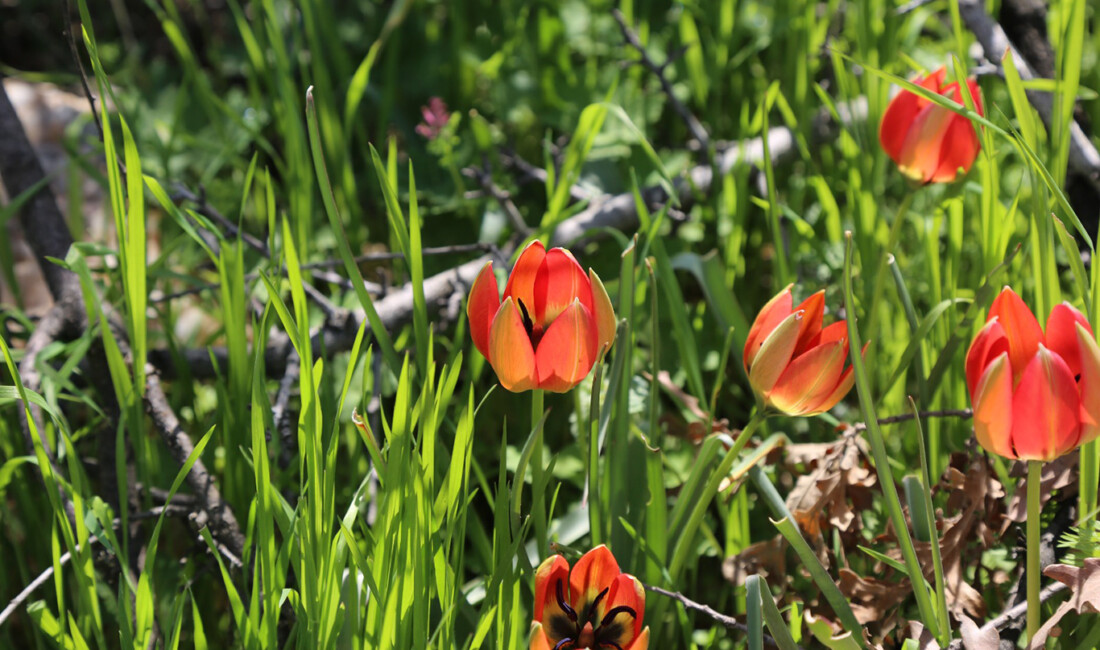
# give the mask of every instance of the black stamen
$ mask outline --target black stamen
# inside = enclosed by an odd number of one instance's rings
[[[628,613],[632,618],[636,619],[637,617],[636,611],[632,608],[627,606],[619,606],[608,611],[601,622],[599,627],[607,626],[619,613]]]
[[[520,309],[524,327],[529,337],[533,334],[533,322],[526,307],[521,299],[517,299],[517,303]]]
[[[574,640],[570,638],[565,638],[560,641],[554,646],[553,650],[561,650],[568,644],[573,644]]]
[[[586,620],[591,617],[591,615],[597,611],[598,605],[601,600],[608,594],[610,588],[606,588],[601,591],[590,605],[586,609]]]
[[[578,619],[576,611],[565,601],[563,587],[563,580],[559,579],[556,585],[556,593],[558,605],[566,614],[572,622],[576,623]]]

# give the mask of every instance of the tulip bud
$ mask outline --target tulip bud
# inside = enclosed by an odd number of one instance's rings
[[[854,382],[853,368],[845,367],[848,356],[847,321],[836,322],[823,329],[824,291],[817,292],[801,303],[797,309],[793,309],[790,284],[761,310],[749,331],[743,357],[750,384],[758,397],[766,406],[791,416],[815,415],[831,409],[851,388]]]
[[[969,119],[940,106],[908,90],[901,90],[890,102],[882,118],[879,135],[882,148],[899,167],[903,174],[922,184],[955,181],[958,170],[969,171],[981,149],[978,135]],[[963,105],[964,101],[958,82],[944,85],[946,70],[942,67],[930,75],[914,78],[913,83]],[[966,80],[978,115],[984,115],[979,88],[974,80]]]

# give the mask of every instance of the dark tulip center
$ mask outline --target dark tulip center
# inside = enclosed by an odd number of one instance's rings
[[[550,641],[557,640],[553,650],[578,650],[582,648],[613,648],[617,650],[624,650],[615,640],[621,636],[624,630],[622,624],[613,622],[618,615],[625,613],[636,619],[638,614],[632,607],[620,606],[610,609],[597,624],[592,619],[595,615],[599,603],[609,592],[608,588],[603,589],[592,602],[584,606],[580,614],[565,600],[564,581],[559,579],[556,585],[556,598],[559,608],[563,614],[550,617],[548,628]]]

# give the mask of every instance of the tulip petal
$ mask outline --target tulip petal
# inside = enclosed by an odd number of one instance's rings
[[[1017,457],[1022,460],[1051,460],[1075,448],[1080,437],[1080,426],[1079,419],[1080,401],[1075,380],[1064,360],[1040,344],[1038,351],[1025,368],[1013,396],[1012,405],[1013,424],[1012,429],[1012,441]]]
[[[620,647],[627,647],[641,632],[645,606],[645,594],[641,584],[634,576],[627,574],[619,574],[611,584],[607,596],[601,600],[597,608],[595,624],[599,629],[598,641],[615,643]],[[623,607],[635,612],[633,616]]]
[[[534,610],[534,622],[550,621],[552,616],[564,614],[557,601],[557,583],[561,581],[564,596],[569,577],[569,564],[562,555],[554,555],[545,559],[536,570]]]
[[[846,339],[820,345],[793,359],[781,375],[768,398],[769,404],[783,413],[794,416],[799,416],[813,410],[829,396],[837,386],[843,371],[848,352],[848,345]]]
[[[538,622],[533,622],[530,634],[531,636],[529,650],[554,650],[544,630],[542,624]]]
[[[798,340],[796,344],[794,355],[799,355],[814,346],[814,340],[818,338],[821,333],[821,329],[824,312],[824,290],[819,290],[803,301],[795,310],[804,312],[800,325]]]
[[[1078,310],[1068,303],[1064,302],[1053,308],[1047,321],[1045,335],[1046,344],[1049,349],[1063,358],[1069,367],[1072,375],[1076,376],[1081,374],[1081,353],[1078,343],[1077,324],[1083,325],[1091,337],[1092,331],[1085,316]]]
[[[948,128],[956,114],[938,105],[930,104],[919,113],[911,124],[903,145],[898,165],[903,174],[923,183],[931,182],[940,164],[940,155]]]
[[[1013,403],[1013,379],[1011,366],[1007,350],[990,362],[972,392],[973,418],[975,435],[980,445],[988,451],[1007,458],[1017,458],[1012,445]]]
[[[843,340],[848,337],[847,320],[841,320],[831,324],[823,329],[819,334],[811,343],[810,347],[816,347],[823,344]]]
[[[974,126],[969,119],[955,113],[951,113],[948,124],[942,136],[938,160],[938,167],[931,173],[930,182],[951,182],[957,178],[960,167],[963,173],[968,172],[976,160],[981,148],[980,140]],[[957,94],[951,98],[962,103],[962,98]]]
[[[535,388],[537,384],[535,353],[519,312],[512,298],[508,297],[503,302],[494,319],[489,340],[489,360],[502,386],[512,392],[521,392]]]
[[[917,116],[930,102],[917,94],[903,89],[889,103],[881,121],[879,135],[881,146],[889,157],[900,164],[902,150],[908,133],[913,122]],[[911,79],[916,84],[938,93],[942,81],[946,74],[946,69],[942,67],[934,73],[923,77],[918,76]]]
[[[650,634],[649,628],[645,627],[640,634],[630,646],[623,650],[648,650]]]
[[[988,365],[997,357],[1009,351],[1009,343],[999,319],[995,317],[990,319],[975,338],[968,350],[965,365],[965,371],[969,391],[973,399],[979,382]]]
[[[854,385],[855,378],[854,373],[854,367],[849,365],[840,377],[833,391],[818,404],[805,412],[804,416],[811,416],[826,412],[831,409],[844,397],[848,394]],[[861,357],[865,356],[865,353],[871,342],[866,342],[861,351]]]
[[[802,317],[801,312],[793,312],[781,321],[764,340],[749,370],[749,382],[762,397],[767,398],[790,360],[795,348]]]
[[[546,256],[545,248],[541,241],[535,240],[528,244],[520,254],[515,263],[506,284],[503,296],[505,298],[511,297],[517,302],[522,301],[529,314],[534,318],[535,292],[534,287],[537,274]]]
[[[538,387],[553,392],[566,392],[586,377],[594,364],[598,353],[596,325],[578,298],[556,318],[544,334],[535,353]]]
[[[609,589],[613,582],[622,573],[614,557],[608,548],[601,544],[583,555],[574,566],[569,578],[572,603],[578,614],[584,620],[597,596],[605,589]]]
[[[595,271],[589,269],[589,277],[592,289],[594,308],[593,314],[596,322],[597,330],[597,346],[598,354],[613,343],[615,338],[617,325],[615,312],[605,287]]]
[[[594,306],[590,280],[570,252],[561,248],[554,248],[547,252],[544,260],[537,272],[534,287],[534,311],[532,315],[536,323],[540,324],[544,330],[569,306],[578,299],[590,313],[594,313]]]
[[[1039,345],[1046,341],[1036,318],[1019,296],[1010,287],[1005,287],[993,302],[990,309],[989,318],[998,318],[1008,339],[1010,359],[1014,374],[1020,374],[1035,355]]]
[[[784,289],[770,300],[759,312],[751,327],[747,337],[743,355],[743,359],[746,371],[750,369],[763,342],[772,331],[781,321],[792,313],[792,297],[790,292],[792,285],[788,285]]]
[[[499,310],[500,304],[500,297],[496,277],[493,271],[492,264],[490,260],[482,267],[471,288],[467,304],[467,314],[469,321],[471,337],[475,346],[484,357],[488,358],[490,333],[494,317]]]
[[[1080,418],[1082,427],[1080,445],[1089,442],[1100,436],[1100,349],[1091,331],[1079,323],[1076,328],[1080,353],[1080,360],[1081,366],[1078,387],[1081,403]]]

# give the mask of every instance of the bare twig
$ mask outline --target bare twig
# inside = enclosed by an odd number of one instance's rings
[[[546,170],[531,164],[511,149],[505,148],[500,152],[500,156],[505,165],[513,168],[522,175],[516,182],[522,182],[525,178],[545,185],[549,177]],[[592,200],[594,196],[579,185],[575,184],[570,187],[570,197],[573,202],[580,202]]]
[[[501,207],[517,232],[524,238],[531,233],[531,229],[527,224],[519,210],[511,198],[510,194],[495,184],[487,167],[481,168],[470,166],[462,170],[463,175],[476,180],[481,186]]]
[[[917,415],[922,418],[951,418],[968,419],[974,416],[972,409],[946,409],[942,410],[921,411]],[[917,416],[912,413],[904,413],[897,415],[891,416],[878,419],[878,424],[883,425],[894,424],[913,420]],[[852,425],[852,431],[865,431],[867,426],[865,422],[859,422]]]
[[[675,59],[669,56],[664,64],[657,64],[651,57],[637,35],[627,23],[625,18],[619,9],[615,8],[611,12],[619,25],[625,39],[639,54],[641,58],[641,63],[657,77],[672,107],[685,123],[694,138],[699,142],[701,150],[709,156],[710,142],[709,136],[700,122],[690,110],[676,96],[666,74],[666,69]]]
[[[670,591],[648,584],[643,587],[648,591],[676,600],[686,608],[703,614],[715,621],[730,629],[738,630],[743,633],[748,633],[748,627],[734,618],[719,612],[708,606],[689,599],[681,593]],[[763,641],[771,647],[779,647],[775,639],[767,634],[763,634]]]
[[[49,581],[54,572],[54,567],[52,564],[35,578],[14,598],[9,603],[0,614],[0,626],[42,585]],[[57,566],[63,566],[69,562],[71,558],[71,553],[67,551],[57,559]],[[92,537],[89,539],[96,539]]]
[[[227,549],[240,567],[239,558],[243,555],[244,539],[234,514],[222,498],[213,476],[208,473],[201,459],[196,459],[187,477],[187,482],[195,493],[205,514],[212,533]],[[191,454],[194,448],[190,438],[168,403],[155,369],[150,366],[146,368],[147,376],[145,402],[147,411],[175,462],[182,466]]]

